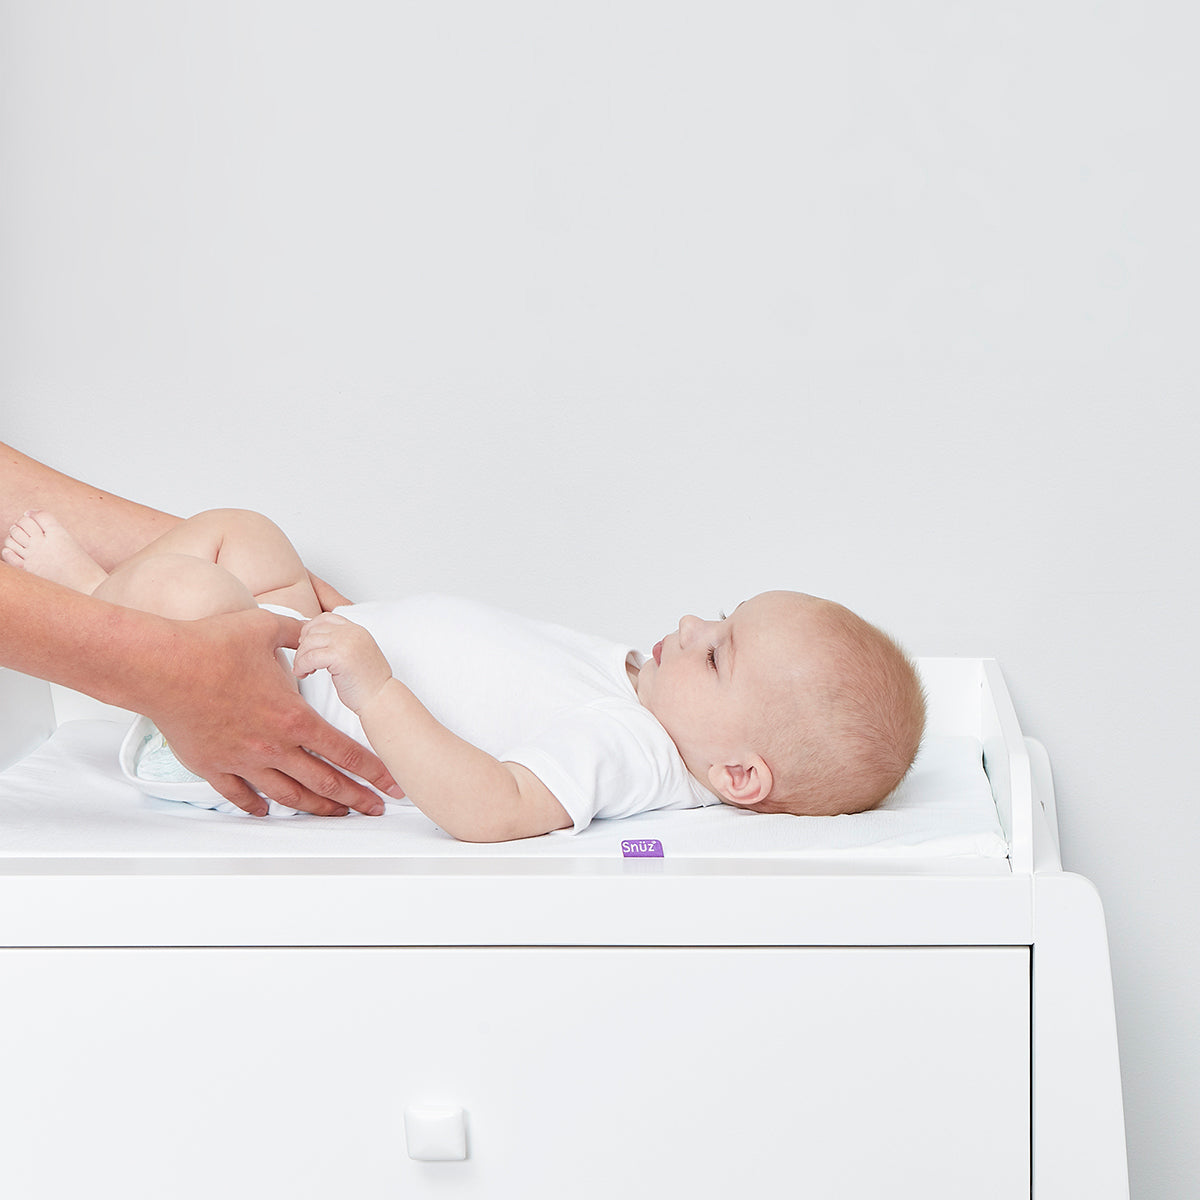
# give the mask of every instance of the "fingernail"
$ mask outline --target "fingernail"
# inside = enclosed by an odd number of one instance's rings
[[[387,789],[387,794],[395,799],[400,800],[405,799],[405,793],[398,785],[394,785]]]
[[[371,804],[366,811],[366,814],[370,816],[380,816],[384,814],[386,810],[386,806],[384,802],[380,800]]]

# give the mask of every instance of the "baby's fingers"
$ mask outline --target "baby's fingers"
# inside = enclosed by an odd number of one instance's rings
[[[305,623],[299,635],[293,666],[294,673],[298,676],[303,677],[328,665],[328,655],[332,641],[330,630],[319,618]]]
[[[330,613],[324,613],[305,622],[300,636],[313,636],[319,634],[327,634],[332,631],[352,626],[352,622],[339,615]]]
[[[334,655],[330,646],[319,641],[309,642],[302,638],[301,644],[294,657],[292,669],[294,675],[299,678],[304,678],[321,669],[328,668],[334,661]]]

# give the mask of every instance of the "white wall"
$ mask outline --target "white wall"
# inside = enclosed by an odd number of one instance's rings
[[[347,3],[0,0],[0,401],[5,439],[71,472],[171,511],[246,504],[276,516],[314,566],[359,598],[427,588],[464,592],[649,645],[686,610],[710,611],[770,585],[832,594],[898,634],[913,651],[999,657],[1027,729],[1047,744],[1056,768],[1066,863],[1099,884],[1110,920],[1134,1193],[1145,1200],[1191,1195],[1200,1185],[1198,1042],[1200,907],[1191,867],[1199,826],[1193,762],[1197,728],[1197,315],[1196,23],[1188,3],[693,3]]]

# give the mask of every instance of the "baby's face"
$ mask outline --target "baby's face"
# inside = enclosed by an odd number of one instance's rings
[[[746,763],[763,754],[764,715],[773,704],[793,695],[797,673],[813,661],[820,601],[796,592],[767,592],[743,603],[727,618],[712,620],[683,616],[677,629],[654,647],[653,657],[642,666],[637,679],[638,700],[654,714],[673,740],[690,772],[702,783],[716,791],[710,772],[727,764]]]

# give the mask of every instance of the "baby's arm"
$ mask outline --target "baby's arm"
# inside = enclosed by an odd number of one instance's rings
[[[573,824],[568,813],[535,774],[519,764],[501,761],[455,735],[438,722],[403,683],[393,677],[385,657],[366,629],[337,615],[325,614],[305,624],[294,664],[295,673],[302,678],[323,667],[329,670],[341,701],[357,714],[370,743],[411,801],[444,830],[462,841],[488,842],[532,837]]]

